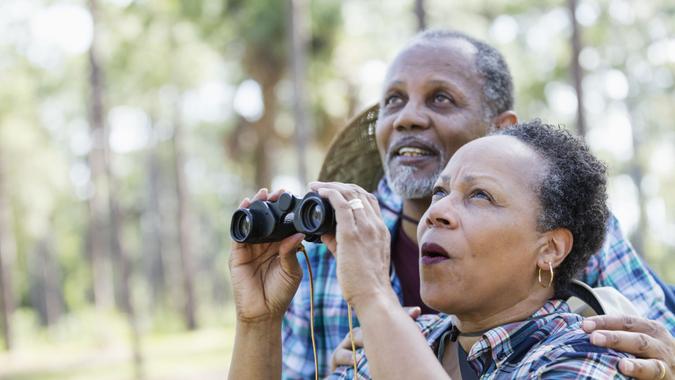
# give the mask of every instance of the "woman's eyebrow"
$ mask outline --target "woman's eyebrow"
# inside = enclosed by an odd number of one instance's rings
[[[497,179],[492,176],[483,174],[474,175],[472,174],[467,174],[462,176],[460,182],[468,184],[472,184],[481,180],[487,181],[493,183],[501,188],[502,187]],[[443,185],[449,188],[452,177],[449,175],[441,175],[440,179]]]
[[[442,175],[440,176],[441,182],[441,184],[447,187],[451,186],[450,185],[451,180],[451,176],[447,175]]]

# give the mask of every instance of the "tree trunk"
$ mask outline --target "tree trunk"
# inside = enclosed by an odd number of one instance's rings
[[[89,0],[89,8],[93,23],[93,38],[89,54],[91,70],[92,125],[94,136],[98,140],[100,152],[97,156],[99,168],[103,170],[101,174],[108,187],[108,196],[107,201],[110,231],[109,237],[112,250],[112,256],[118,275],[118,287],[121,298],[122,308],[126,315],[130,330],[135,379],[143,379],[141,342],[131,290],[129,285],[131,271],[129,259],[122,243],[122,232],[123,220],[116,194],[116,184],[111,168],[111,157],[109,143],[109,134],[104,122],[104,84],[103,75],[97,54],[97,0]]]
[[[415,0],[415,13],[417,20],[418,27],[418,31],[422,31],[426,29],[427,27],[425,0]]]
[[[158,155],[158,147],[156,143],[149,148],[147,155],[147,163],[146,202],[147,208],[145,208],[143,228],[143,241],[144,251],[143,260],[145,264],[145,270],[150,286],[153,306],[162,305],[166,302],[166,276],[164,244],[163,239],[164,235],[164,228],[162,222],[162,213],[161,200],[163,196],[160,184],[161,172]]]
[[[307,91],[306,81],[307,63],[307,45],[309,40],[307,23],[309,19],[308,5],[306,0],[290,0],[289,24],[290,28],[291,51],[289,55],[291,59],[293,90],[293,104],[295,127],[296,148],[298,163],[298,179],[303,186],[307,181],[306,146],[309,139],[308,132],[309,125],[307,107],[307,99],[306,95]]]
[[[5,177],[3,152],[0,146],[0,319],[4,348],[10,351],[13,347],[13,321],[12,316],[14,308],[14,297],[12,280],[13,264],[16,252],[16,246],[11,226],[11,219],[10,204],[8,196],[5,190]]]
[[[38,312],[39,319],[42,326],[50,327],[61,317],[63,310],[63,297],[59,271],[57,261],[54,256],[52,236],[48,233],[45,237],[41,238],[37,244],[31,256],[30,263],[31,294],[34,307]]]
[[[644,139],[644,133],[643,129],[646,123],[644,119],[637,110],[637,100],[629,96],[626,100],[627,111],[628,110],[631,127],[631,139],[633,151],[633,158],[630,162],[628,172],[636,187],[639,212],[639,218],[636,230],[630,237],[630,241],[638,255],[644,257],[645,241],[648,230],[647,216],[645,206],[646,201],[644,193],[641,186],[644,175],[643,167],[640,161],[642,143]]]
[[[104,150],[107,143],[105,139],[104,115],[102,93],[102,75],[97,54],[97,40],[94,35],[88,55],[90,72],[89,81],[90,103],[89,107],[90,131],[92,146],[88,156],[92,184],[94,191],[88,201],[89,223],[87,244],[91,266],[92,285],[95,306],[99,309],[110,308],[113,302],[113,291],[111,273],[109,262],[109,248],[106,237],[106,222],[108,207],[106,203],[106,191],[105,155]],[[96,0],[90,0],[89,5],[93,18],[96,10]]]
[[[177,211],[179,247],[182,271],[182,283],[184,295],[183,313],[186,326],[189,330],[193,330],[197,328],[196,315],[196,306],[194,286],[194,270],[193,257],[191,243],[191,222],[189,192],[187,181],[185,177],[184,138],[182,128],[181,116],[179,112],[179,104],[175,106],[176,112],[174,115],[174,134],[172,139],[174,151],[174,162],[176,185]]]
[[[583,96],[583,90],[582,86],[583,72],[579,62],[579,58],[581,47],[580,27],[577,21],[576,14],[577,0],[568,0],[568,6],[570,14],[572,27],[571,44],[572,49],[571,68],[577,100],[577,129],[578,135],[584,138],[586,134],[585,115]]]

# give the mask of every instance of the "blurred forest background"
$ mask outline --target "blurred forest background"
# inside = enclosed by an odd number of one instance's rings
[[[304,184],[317,176],[324,153],[334,134],[356,113],[377,101],[386,65],[409,38],[424,27],[455,28],[487,41],[503,52],[516,79],[516,110],[523,119],[540,117],[583,134],[595,152],[610,165],[611,206],[634,245],[656,272],[669,283],[675,283],[675,80],[675,3],[668,0],[469,1],[419,0],[1,0],[0,9],[0,379],[213,379],[226,377],[233,336],[233,314],[227,268],[230,216],[240,200],[262,186],[304,192]]]

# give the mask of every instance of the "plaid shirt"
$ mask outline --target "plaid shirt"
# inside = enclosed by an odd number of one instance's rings
[[[608,224],[607,236],[602,249],[591,258],[580,279],[593,287],[608,286],[614,287],[631,300],[640,313],[650,319],[660,321],[675,337],[675,316],[666,306],[663,290],[656,282],[619,229],[618,222],[612,215]],[[332,255],[324,245],[307,243],[306,246],[314,276],[315,333],[320,375],[325,376],[329,375],[331,354],[348,332],[347,303],[343,300],[336,275],[336,263]],[[298,256],[304,275],[298,290],[284,318],[282,331],[283,347],[283,379],[307,379],[314,378],[314,360],[311,343],[309,324],[310,309],[309,300],[309,278],[304,257]],[[393,237],[397,233],[402,201],[388,186],[385,180],[382,180],[375,194],[380,202],[383,219]],[[400,283],[393,269],[391,276],[393,288],[402,303],[402,295]],[[358,326],[358,320],[354,318],[354,326]]]
[[[582,317],[571,313],[568,305],[559,299],[548,302],[527,320],[512,323],[494,328],[484,333],[468,352],[467,357],[469,364],[482,379],[595,379],[626,378],[618,372],[618,363],[620,359],[632,356],[609,349],[596,347],[591,344],[588,335],[580,329]],[[451,317],[445,314],[426,315],[418,319],[417,323],[433,351],[437,353],[441,338],[453,326]],[[358,379],[371,379],[367,358],[362,355],[357,364]],[[353,379],[353,367],[343,366],[330,376],[330,380],[343,379]]]

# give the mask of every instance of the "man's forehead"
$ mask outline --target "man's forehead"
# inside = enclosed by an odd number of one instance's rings
[[[451,53],[456,56],[465,58],[473,63],[477,50],[475,46],[466,40],[459,38],[447,37],[449,38],[423,39],[418,39],[414,40],[398,54],[396,61],[400,58],[414,56],[420,54],[424,55],[427,58],[432,58],[436,55]]]
[[[450,38],[422,39],[417,39],[413,41],[399,53],[389,67],[387,77],[390,77],[392,73],[398,70],[402,67],[411,65],[418,67],[428,65],[446,65],[451,62],[456,65],[465,65],[473,68],[477,51],[476,47],[464,39],[449,37]]]

